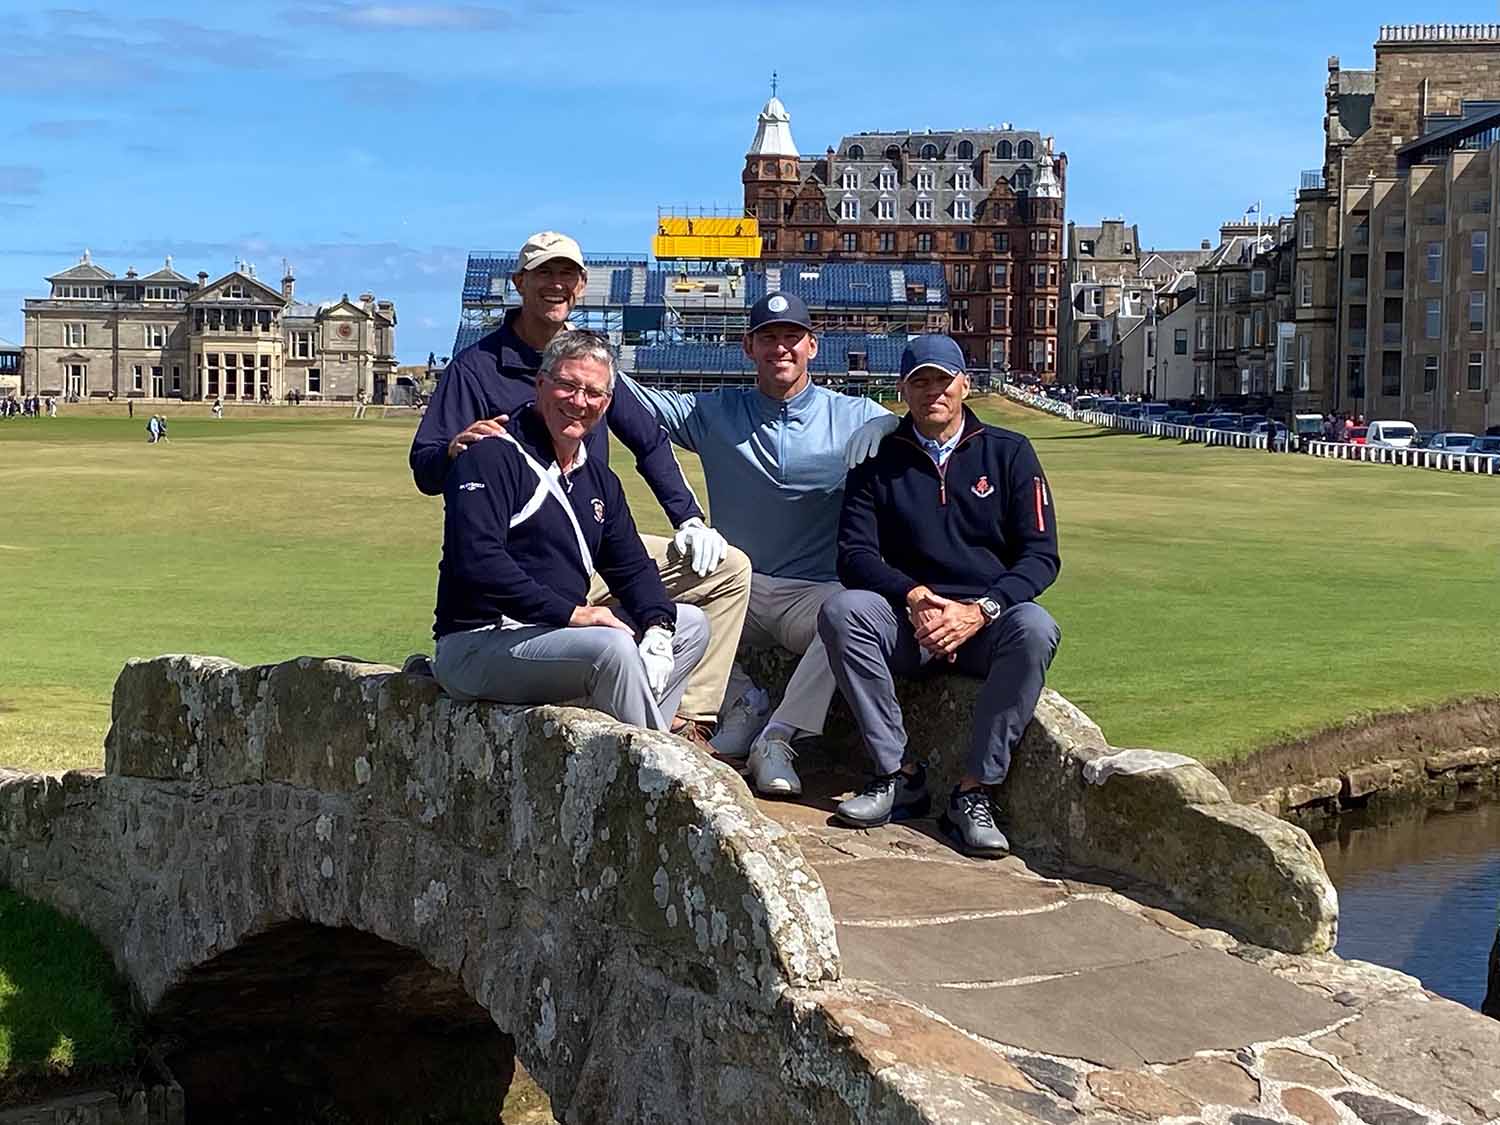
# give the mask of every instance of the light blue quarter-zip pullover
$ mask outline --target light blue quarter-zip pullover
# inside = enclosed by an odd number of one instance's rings
[[[772,399],[755,387],[734,387],[690,394],[643,387],[622,375],[665,428],[673,442],[699,455],[705,472],[713,524],[734,545],[747,552],[755,572],[785,578],[836,582],[836,540],[846,472],[845,445],[861,425],[888,412],[870,399],[839,394],[812,384],[787,400]]]

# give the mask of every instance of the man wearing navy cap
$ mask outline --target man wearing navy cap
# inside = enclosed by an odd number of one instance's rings
[[[751,596],[742,639],[753,647],[781,647],[801,657],[775,713],[739,669],[731,678],[714,746],[722,758],[745,762],[756,790],[764,796],[787,797],[801,794],[801,782],[792,763],[798,737],[821,733],[836,685],[817,628],[818,610],[837,591],[836,534],[847,466],[868,457],[899,420],[872,400],[839,394],[812,383],[807,370],[819,347],[805,303],[794,294],[770,293],[753,304],[742,346],[756,367],[756,385],[684,394],[627,383],[658,418],[674,442],[701,456],[715,525],[751,558]]]
[[[963,777],[949,797],[941,825],[962,852],[979,856],[1003,855],[1009,843],[996,824],[988,790],[1005,779],[1012,753],[1032,717],[1061,634],[1055,622],[1034,600],[1056,579],[1060,566],[1051,493],[1033,448],[1023,435],[984,424],[962,403],[970,388],[962,349],[947,335],[914,338],[901,357],[901,391],[910,413],[869,459],[849,473],[838,535],[838,574],[847,589],[826,601],[817,622],[837,681],[873,760],[875,776],[863,791],[840,803],[834,816],[844,824],[869,829],[896,817],[926,815],[929,801],[923,764],[906,760],[906,736],[893,678],[950,670],[985,680],[973,718],[972,739]]]

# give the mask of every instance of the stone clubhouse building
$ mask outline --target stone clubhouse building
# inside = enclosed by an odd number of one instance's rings
[[[213,282],[204,271],[193,280],[175,271],[169,257],[161,269],[143,276],[131,268],[120,278],[93,261],[86,250],[77,264],[47,278],[50,295],[23,302],[22,393],[78,399],[119,398],[277,402],[292,400],[352,401],[362,393],[368,401],[383,402],[394,381],[396,312],[393,303],[368,293],[315,304],[296,301],[292,271],[286,268],[278,290],[256,278],[253,266],[242,264]]]

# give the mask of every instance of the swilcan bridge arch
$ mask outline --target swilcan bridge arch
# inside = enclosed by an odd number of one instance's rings
[[[1203,766],[1180,756],[1111,748],[1093,723],[1054,692],[1045,694],[1002,795],[1026,861],[971,865],[917,829],[839,833],[813,802],[764,810],[733,773],[679,740],[574,709],[455,704],[428,681],[352,660],[307,658],[251,669],[217,658],[172,656],[128,663],[116,683],[104,771],[0,776],[0,883],[55,906],[98,934],[126,978],[198,1121],[449,1121],[492,1119],[519,1057],[565,1122],[808,1123],[1020,1122],[1191,1107],[1204,1118],[1288,1108],[1277,1068],[1313,1067],[1321,1097],[1476,1123],[1500,1107],[1488,1081],[1500,1030],[1452,1005],[1432,1004],[1411,978],[1325,956],[1336,931],[1336,899],[1306,833],[1234,800]],[[947,679],[915,689],[906,704],[933,720],[912,735],[938,778],[952,773],[975,687]],[[1406,1062],[1442,1057],[1441,1075]]]

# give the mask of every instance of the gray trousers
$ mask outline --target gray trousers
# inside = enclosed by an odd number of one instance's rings
[[[902,765],[907,739],[895,686],[895,676],[916,677],[952,671],[985,680],[973,717],[966,772],[985,785],[1004,781],[1012,755],[1034,713],[1048,669],[1060,640],[1060,628],[1043,608],[1032,601],[1011,606],[997,621],[984,627],[957,651],[955,663],[937,657],[922,665],[912,624],[883,597],[870,591],[847,590],[828,599],[819,614],[818,627],[827,649],[833,674],[850,709],[879,774],[893,773]]]
[[[782,648],[800,658],[784,690],[782,702],[767,721],[784,723],[810,734],[821,734],[836,687],[817,625],[819,612],[826,599],[844,589],[837,583],[771,576],[756,572],[751,575],[749,604],[739,640],[753,648]],[[754,686],[738,665],[731,674],[724,702],[727,709],[748,688]]]
[[[539,626],[509,629],[484,629],[446,635],[438,641],[432,671],[445,692],[460,701],[489,700],[512,704],[580,703],[629,724],[655,730],[669,730],[670,718],[676,714],[687,680],[707,649],[710,634],[704,613],[695,607],[678,603],[676,631],[673,638],[674,664],[665,697],[660,704],[652,697],[634,634],[607,627],[563,627]]]

